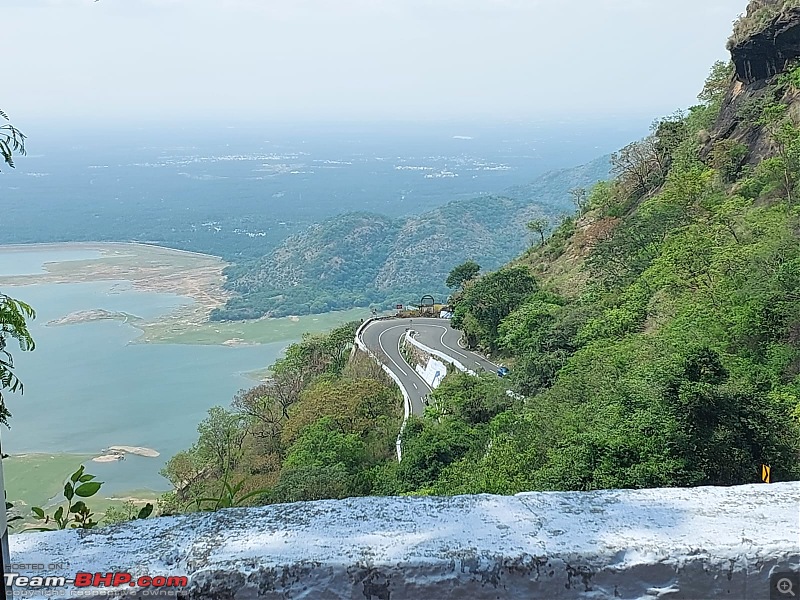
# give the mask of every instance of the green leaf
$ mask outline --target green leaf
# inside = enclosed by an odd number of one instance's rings
[[[87,508],[85,503],[82,501],[78,501],[70,507],[70,512],[74,513],[78,513]]]
[[[64,491],[64,497],[69,501],[71,501],[74,496],[74,489],[72,483],[68,482],[65,484]]]
[[[83,474],[79,479],[80,482],[87,482],[92,480],[96,477],[95,475],[87,474]]]
[[[84,470],[84,466],[82,464],[79,469],[75,472],[74,472],[70,478],[73,483],[77,482],[81,477],[83,474]]]
[[[154,509],[153,503],[148,503],[140,509],[137,515],[136,519],[145,519],[151,515]]]
[[[31,509],[35,516],[39,519],[43,519],[45,518],[45,514],[43,509],[39,507],[32,507]]]
[[[227,481],[225,482],[224,483],[224,488],[227,493],[227,497],[233,497],[236,493]]]
[[[75,495],[82,497],[88,497],[92,496],[98,492],[103,482],[87,482],[83,483],[75,489]]]
[[[54,515],[54,519],[57,521],[61,520],[63,516],[64,510],[63,506],[59,506]]]
[[[269,493],[271,491],[268,487],[263,489],[255,490],[237,499],[237,506],[249,499],[253,497]]]

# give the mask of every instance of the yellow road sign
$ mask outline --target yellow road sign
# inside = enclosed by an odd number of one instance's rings
[[[764,483],[771,483],[771,467],[768,465],[762,465],[762,473],[761,478]]]

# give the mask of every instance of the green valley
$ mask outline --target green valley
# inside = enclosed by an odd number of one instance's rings
[[[244,261],[227,268],[228,288],[238,295],[212,313],[212,320],[234,320],[293,314],[299,315],[370,306],[385,308],[416,302],[424,292],[445,300],[448,292],[443,283],[452,265],[472,258],[488,269],[496,268],[520,253],[532,240],[525,226],[528,221],[542,217],[555,224],[565,211],[574,210],[570,205],[570,189],[590,186],[608,175],[608,157],[603,157],[584,166],[547,173],[529,185],[510,188],[503,196],[488,196],[456,201],[417,216],[400,219],[365,213],[350,213],[332,218],[284,241],[277,249],[258,261]]]
[[[737,28],[751,36],[732,45],[733,63],[716,63],[696,105],[655,122],[651,134],[611,156],[612,177],[578,198],[579,210],[505,266],[477,277],[475,265],[431,261],[427,275],[455,286],[453,325],[463,330],[464,342],[509,365],[509,376],[450,374],[432,394],[424,416],[411,418],[402,436],[403,458],[399,463],[392,453],[401,410],[399,397],[376,366],[359,352],[346,361],[356,323],[322,336],[309,336],[274,366],[274,380],[237,398],[231,411],[219,409],[202,424],[197,446],[170,461],[166,472],[177,488],[166,506],[223,493],[227,481],[244,481],[258,503],[368,495],[515,493],[534,490],[577,490],[742,484],[760,481],[761,465],[770,465],[775,481],[800,479],[800,205],[797,198],[800,167],[800,64],[782,47],[766,57],[746,43],[783,18],[800,27],[800,15],[773,2],[771,12],[745,16]],[[410,260],[414,247],[429,254],[459,245],[462,224],[448,229],[462,211],[446,208],[404,225],[360,214],[326,225],[297,240],[299,255],[283,249],[285,266],[312,252],[311,239],[341,240],[351,249],[370,239],[382,261],[365,273],[366,250],[352,261],[360,290],[379,289],[387,255]],[[542,207],[486,198],[487,211],[520,239],[526,222]],[[314,272],[282,272],[282,283],[304,285],[348,270],[321,249]],[[513,245],[492,245],[486,266],[496,264]],[[236,438],[223,454],[211,452],[215,440]],[[406,254],[391,246],[403,230]],[[777,73],[754,79],[752,74],[778,65]],[[411,289],[424,283],[419,276],[401,281]],[[262,271],[278,274],[278,255]]]
[[[795,1],[753,0],[728,41],[731,60],[714,64],[694,106],[654,121],[649,135],[587,165],[548,174],[530,184],[443,205],[413,217],[383,216],[374,212],[348,212],[296,233],[257,259],[252,255],[226,267],[227,290],[210,304],[212,323],[168,340],[242,344],[248,336],[235,320],[331,312],[330,320],[310,322],[337,326],[326,333],[307,333],[274,362],[256,387],[238,392],[229,407],[214,406],[197,428],[197,442],[169,459],[162,472],[174,489],[159,499],[159,514],[216,510],[229,507],[377,495],[443,495],[738,485],[758,482],[768,466],[775,482],[800,480],[800,46],[800,8]],[[415,392],[416,410],[410,410],[409,391],[393,369],[419,373],[424,346],[418,339],[392,338],[390,355],[380,334],[371,349],[363,342],[362,309],[414,303],[423,293],[449,299],[452,329],[434,324],[443,347],[495,370],[478,373],[452,360],[458,371],[438,362]],[[32,309],[7,298],[16,340],[33,345],[25,323]],[[248,335],[290,337],[298,320],[263,321]],[[405,320],[380,323],[400,335],[413,336],[422,319],[418,311]],[[120,312],[72,314],[71,320],[124,315]],[[7,389],[17,385],[11,361],[4,363]],[[456,176],[442,167],[424,177]],[[433,169],[404,163],[395,169]],[[462,337],[445,346],[445,335]],[[443,362],[453,357],[431,350]],[[174,289],[176,280],[158,279]]]

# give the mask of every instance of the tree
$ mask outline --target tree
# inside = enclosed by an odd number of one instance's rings
[[[729,87],[734,71],[734,67],[732,62],[716,61],[712,67],[709,75],[702,91],[697,98],[706,105],[717,105],[721,103],[723,98]]]
[[[396,418],[400,415],[398,400],[393,389],[381,382],[373,379],[337,378],[326,375],[305,388],[299,401],[293,408],[283,431],[284,441],[289,445],[308,427],[325,416],[344,433],[353,433],[365,438],[374,434],[388,434],[390,450],[399,425]]]
[[[16,340],[21,351],[33,350],[35,346],[34,341],[27,328],[26,318],[35,318],[35,312],[29,305],[4,294],[0,294],[0,422],[8,427],[8,419],[11,415],[6,406],[2,391],[7,390],[13,393],[18,391],[22,394],[24,389],[22,383],[15,374],[13,357],[6,347],[10,339]]]
[[[312,465],[296,467],[282,471],[279,480],[273,489],[270,500],[276,503],[285,503],[334,499],[343,499],[354,494],[350,485],[351,477],[342,463],[329,466]]]
[[[459,419],[446,419],[441,422],[412,418],[408,423],[403,439],[403,459],[397,466],[395,470],[397,488],[391,493],[423,492],[434,484],[444,468],[462,458],[471,450],[479,445],[480,435],[476,429]]]
[[[732,183],[736,181],[741,171],[743,163],[745,160],[749,151],[747,146],[731,139],[724,139],[715,143],[710,154],[711,165],[715,170],[723,183]]]
[[[495,374],[483,374],[477,377],[462,373],[458,373],[451,376],[446,377],[441,386],[431,393],[431,408],[442,416],[450,415],[470,425],[487,424],[497,415],[512,408],[515,401],[506,392],[507,388]]]
[[[694,479],[693,485],[731,485],[752,481],[761,463],[774,464],[783,477],[791,477],[796,464],[797,440],[792,438],[790,426],[784,426],[791,408],[768,398],[757,388],[740,387],[729,380],[730,376],[717,352],[701,347],[688,353],[682,369],[666,386],[665,399],[674,412],[675,418],[680,425],[680,435],[675,440],[675,450],[685,461]]]
[[[0,294],[0,422],[8,427],[8,419],[11,415],[6,406],[2,391],[7,390],[13,393],[18,391],[23,393],[23,387],[22,383],[13,372],[14,366],[13,358],[7,348],[9,339],[16,340],[21,351],[33,350],[35,346],[33,339],[28,330],[26,320],[35,318],[35,312],[29,305],[4,294]],[[25,135],[8,122],[8,117],[4,111],[0,110],[0,123],[4,119],[7,123],[0,126],[0,155],[8,167],[14,167],[13,157],[14,153],[25,155]]]
[[[671,115],[655,121],[651,127],[657,177],[659,183],[665,179],[675,156],[683,143],[689,135],[689,129],[687,125],[687,115],[682,111],[677,111]]]
[[[480,278],[466,288],[463,295],[455,303],[453,326],[462,330],[470,344],[483,346],[493,350],[498,346],[498,328],[502,320],[519,307],[537,288],[536,281],[527,266],[516,266],[503,269]]]
[[[617,177],[621,187],[629,197],[640,198],[657,187],[662,183],[667,171],[668,165],[657,135],[654,133],[643,139],[629,144],[616,153],[612,154],[612,174]]]
[[[196,445],[189,450],[181,451],[170,459],[159,473],[169,481],[175,489],[174,493],[177,500],[182,501],[199,497],[203,486],[204,478],[208,475],[209,465],[199,456]],[[161,506],[161,500],[158,505]]]
[[[777,145],[778,154],[781,164],[782,184],[789,204],[793,204],[794,192],[797,182],[797,174],[800,167],[800,128],[793,123],[788,118],[770,126],[771,134]]]
[[[461,288],[469,281],[473,280],[479,274],[481,267],[476,262],[469,260],[452,269],[446,280],[445,285],[450,288]]]
[[[0,125],[0,154],[5,164],[14,169],[14,161],[13,159],[14,153],[25,155],[25,142],[26,136],[10,123],[7,115],[4,111],[0,109],[0,122],[6,121],[3,125]]]
[[[241,412],[254,417],[266,427],[265,432],[280,433],[280,423],[289,418],[289,408],[298,401],[303,388],[316,378],[324,374],[340,374],[348,362],[349,352],[352,346],[357,323],[352,322],[341,326],[324,335],[305,335],[300,343],[290,345],[285,352],[285,356],[274,363],[271,369],[273,378],[266,383],[248,392],[240,393],[234,401],[234,407]]]
[[[212,465],[223,477],[227,477],[236,467],[242,456],[242,447],[248,431],[247,419],[239,414],[228,411],[220,407],[212,407],[208,412],[208,417],[198,425],[199,438],[197,446],[198,455]]]
[[[281,436],[288,414],[288,405],[281,401],[281,396],[276,393],[276,384],[264,383],[248,390],[241,390],[234,398],[232,406],[235,410],[251,418],[255,426],[252,432],[255,436],[266,440],[272,449],[279,449]]]
[[[298,438],[289,450],[284,465],[284,469],[292,469],[304,467],[332,467],[341,463],[349,472],[353,472],[365,458],[365,450],[364,445],[359,435],[354,433],[344,433],[332,417],[323,417],[304,429]]]
[[[526,228],[532,232],[539,234],[540,240],[541,245],[544,245],[545,238],[545,234],[549,226],[549,221],[544,218],[538,218],[540,219],[535,219],[527,223]]]
[[[577,187],[569,190],[569,194],[572,201],[575,205],[578,213],[581,214],[586,211],[589,205],[588,198],[588,191],[582,187]]]
[[[361,495],[369,490],[360,489],[358,474],[366,460],[366,447],[358,434],[343,433],[331,417],[324,417],[304,429],[301,434],[288,451],[278,483],[273,491],[274,501],[289,502],[305,500],[316,500]]]

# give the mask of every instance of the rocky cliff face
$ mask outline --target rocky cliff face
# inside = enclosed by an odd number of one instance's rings
[[[786,3],[779,0],[758,0],[750,3],[747,14],[744,20],[751,19],[753,24],[749,27],[757,29],[739,41],[734,37],[729,47],[736,70],[736,76],[739,81],[749,84],[766,79],[784,71],[792,60],[800,57],[800,7],[783,7]]]
[[[749,164],[754,165],[775,153],[774,143],[764,127],[758,123],[760,109],[771,103],[777,102],[786,103],[795,114],[800,113],[800,99],[795,91],[785,86],[778,85],[779,77],[795,65],[800,59],[800,0],[754,0],[749,3],[746,15],[736,24],[734,33],[728,45],[735,70],[728,93],[723,102],[717,122],[703,148],[702,154],[705,158],[711,153],[716,143],[722,140],[729,140],[745,145],[748,149],[746,160]]]

